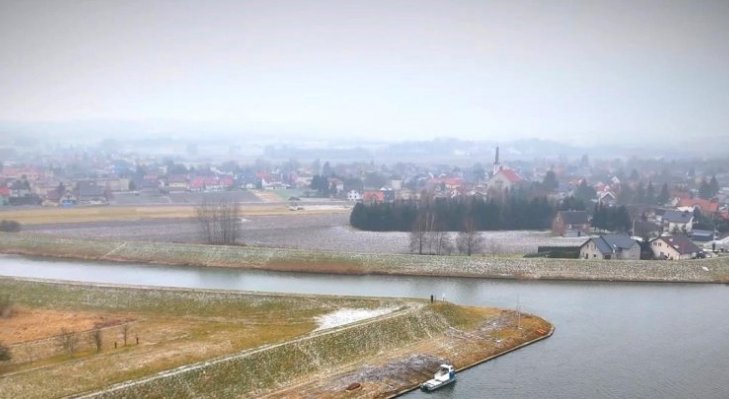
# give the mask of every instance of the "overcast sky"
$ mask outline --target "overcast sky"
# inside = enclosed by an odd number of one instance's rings
[[[583,135],[588,143],[659,138],[729,138],[729,1],[622,1],[616,0],[594,1],[423,1],[303,1],[61,1],[0,0],[0,122],[72,122],[90,120],[159,121],[261,133],[297,133],[326,138],[345,137],[413,139],[444,137],[496,140],[533,137],[573,140]]]

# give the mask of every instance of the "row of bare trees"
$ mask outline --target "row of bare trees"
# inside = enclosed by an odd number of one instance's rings
[[[418,214],[410,236],[410,249],[412,253],[435,255],[450,255],[457,251],[458,253],[470,256],[483,250],[484,241],[476,227],[476,222],[471,218],[465,218],[461,228],[456,237],[454,246],[452,238],[450,234],[439,221],[435,212],[426,209]]]
[[[218,245],[231,245],[236,243],[240,235],[240,207],[238,203],[233,201],[220,200],[216,201],[204,200],[196,209],[197,219],[202,242],[209,244]]]
[[[81,342],[79,334],[71,330],[62,327],[60,334],[56,338],[58,345],[67,353],[72,355],[76,352]],[[88,342],[95,347],[97,352],[101,352],[104,340],[102,330],[102,328],[97,326],[91,332],[88,336]],[[130,333],[130,327],[129,323],[126,323],[121,326],[121,332],[124,346],[126,346]],[[116,348],[116,342],[114,344]]]

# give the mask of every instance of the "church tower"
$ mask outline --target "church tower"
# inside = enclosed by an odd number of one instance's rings
[[[495,153],[495,160],[493,164],[493,170],[492,175],[496,175],[501,169],[502,171],[502,167],[499,160],[499,148],[497,145]]]

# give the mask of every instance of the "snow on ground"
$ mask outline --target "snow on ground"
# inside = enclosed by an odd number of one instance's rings
[[[343,308],[330,313],[315,317],[315,319],[319,326],[315,331],[341,326],[363,320],[376,317],[390,313],[396,310],[396,308],[386,307],[387,308],[367,309]]]

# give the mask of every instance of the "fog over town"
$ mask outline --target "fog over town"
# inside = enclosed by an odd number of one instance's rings
[[[430,390],[451,398],[729,398],[729,317],[729,31],[728,0],[383,1],[277,0],[148,1],[0,0],[0,398],[197,398],[201,397],[352,398],[430,397]]]

